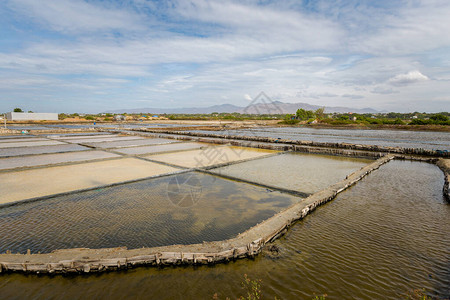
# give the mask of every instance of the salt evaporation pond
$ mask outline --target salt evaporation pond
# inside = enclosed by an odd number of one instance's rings
[[[0,158],[0,170],[4,170],[11,169],[28,167],[41,166],[59,164],[74,162],[79,162],[111,158],[119,157],[120,156],[112,153],[94,150],[92,151],[85,151],[50,154],[33,155],[21,157]]]
[[[374,161],[369,159],[324,155],[297,153],[287,153],[256,160],[235,164],[211,170],[212,172],[223,175],[254,182],[270,186],[297,191],[310,194],[316,192],[344,179],[348,175]]]
[[[320,129],[304,127],[259,127],[261,128],[217,131],[208,131],[192,130],[192,132],[210,133],[223,135],[250,136],[277,138],[295,140],[314,141],[321,142],[363,144],[372,145],[387,146],[407,148],[420,148],[434,150],[450,150],[450,132],[416,131],[392,130],[371,130],[349,129],[328,129],[320,128]]]
[[[61,276],[49,277],[33,275],[25,277],[21,274],[0,275],[0,290],[4,298],[82,298],[100,298],[121,299],[125,298],[186,299],[211,299],[216,292],[221,299],[228,297],[234,299],[246,293],[241,287],[244,273],[253,279],[261,279],[263,299],[311,299],[316,295],[327,294],[329,299],[404,299],[407,291],[425,288],[427,292],[442,299],[450,298],[450,205],[444,202],[442,196],[443,173],[436,167],[429,164],[405,161],[393,161],[382,167],[345,192],[292,227],[285,236],[274,243],[280,249],[278,254],[267,251],[253,260],[239,260],[233,263],[199,267],[173,268],[141,268],[92,276],[69,277]]]
[[[216,241],[231,238],[264,220],[301,199],[290,195],[255,186],[200,173],[185,173],[176,175],[148,180],[57,197],[50,199],[8,207],[0,209],[0,235],[2,239],[0,246],[0,252],[10,251],[24,253],[29,249],[33,252],[49,252],[53,250],[79,247],[98,248],[125,246],[129,248],[151,247],[175,244],[191,244],[206,241]]]
[[[83,151],[90,150],[90,148],[79,145],[73,144],[59,144],[61,145],[39,146],[14,147],[6,148],[0,148],[0,157],[10,157],[28,155],[42,154],[51,153],[59,153],[70,152]]]
[[[199,149],[203,147],[211,147],[211,144],[191,142],[176,142],[174,143],[158,145],[145,146],[135,147],[123,148],[115,149],[114,151],[119,153],[131,155],[139,155],[153,153],[167,152],[176,151],[188,150]]]

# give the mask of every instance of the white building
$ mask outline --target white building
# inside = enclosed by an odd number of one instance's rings
[[[13,121],[20,120],[18,121],[25,120],[58,120],[58,114],[56,113],[35,113],[15,112],[10,112],[6,114],[6,118],[9,120],[15,120]]]

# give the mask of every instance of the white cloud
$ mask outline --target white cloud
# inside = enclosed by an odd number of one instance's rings
[[[246,100],[250,101],[254,100],[252,98],[249,94],[245,94],[244,97]]]
[[[320,49],[327,47],[338,47],[344,34],[340,25],[319,15],[312,16],[296,11],[249,3],[234,1],[181,0],[176,2],[176,12],[178,16],[182,16],[188,21],[198,21],[225,27],[222,36],[227,39],[239,37],[241,46],[248,45],[252,47],[272,49],[276,48],[280,51],[286,51]]]
[[[421,73],[420,71],[414,70],[416,71],[411,71],[405,74],[399,74],[389,79],[388,82],[389,83],[396,86],[402,86],[411,84],[415,83],[429,80],[429,78]]]
[[[431,103],[444,103],[450,93],[446,80],[450,77],[450,37],[447,33],[450,23],[450,5],[447,1],[407,2],[378,5],[348,1],[314,1],[309,4],[315,6],[312,10],[303,8],[298,1],[271,2],[251,0],[241,1],[174,0],[167,2],[137,0],[119,1],[78,0],[39,1],[29,0],[5,0],[7,9],[3,11],[0,4],[0,16],[15,18],[12,26],[29,33],[30,39],[21,39],[20,46],[0,49],[0,67],[4,81],[0,85],[8,91],[10,99],[21,98],[22,91],[33,89],[45,91],[41,94],[71,101],[80,95],[103,94],[108,97],[86,99],[102,101],[105,107],[118,103],[122,106],[140,105],[134,101],[154,101],[163,107],[164,102],[178,106],[195,106],[226,103],[245,105],[245,101],[262,91],[277,100],[289,102],[309,102],[320,105],[339,105],[345,101],[345,105],[380,107],[392,103],[402,110],[408,101],[425,99]],[[24,94],[24,98],[38,97],[39,93]],[[394,89],[408,84],[408,89]],[[427,84],[413,84],[427,80]],[[106,98],[116,100],[106,102]]]
[[[103,6],[98,6],[84,1],[70,0],[44,1],[26,0],[6,0],[9,7],[16,12],[27,16],[33,20],[53,30],[62,32],[71,33],[89,32],[101,30],[130,30],[143,29],[143,20],[140,16],[122,9],[112,8],[107,8]]]

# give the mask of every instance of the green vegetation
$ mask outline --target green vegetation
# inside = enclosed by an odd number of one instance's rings
[[[310,111],[302,109],[298,109],[296,113],[296,118],[299,120],[306,120],[317,117],[313,111]]]
[[[347,125],[351,124],[362,125],[450,125],[450,113],[444,112],[434,114],[414,112],[415,113],[393,113],[395,112],[373,114],[341,113],[325,114],[323,108],[314,111],[310,111],[302,109],[298,109],[294,119],[288,113],[280,124],[286,124],[290,125],[298,123],[297,121],[310,124],[313,123],[319,123],[333,125]]]
[[[210,114],[158,114],[160,118],[174,120],[218,120],[231,121],[262,120],[266,121],[273,120],[278,120],[280,124],[290,125],[303,124],[319,124],[335,126],[358,125],[372,127],[385,125],[394,126],[407,126],[421,125],[446,126],[450,125],[450,112],[430,113],[422,113],[418,112],[408,113],[397,113],[393,112],[385,113],[365,113],[361,114],[357,113],[325,113],[323,107],[314,111],[312,110],[298,109],[295,114],[257,114],[225,113],[214,112]],[[119,115],[110,113],[81,115],[77,113],[67,114],[62,113],[58,115],[60,120],[71,118],[82,120],[92,120],[108,122],[114,120],[114,116]],[[136,121],[149,119],[154,114],[150,113],[128,114],[119,114],[125,116],[130,120]]]
[[[24,111],[20,108],[16,108],[12,111],[15,112],[22,112]]]
[[[236,121],[249,120],[282,120],[285,116],[282,114],[262,114],[258,115],[254,114],[243,114],[235,112],[233,113],[220,113],[214,112],[210,114],[170,114],[168,115],[164,114],[160,114],[161,117],[166,117],[171,120],[232,120]]]
[[[287,114],[282,122],[279,123],[287,124],[291,125],[296,124],[300,122],[300,120],[296,119],[294,115],[288,114]]]
[[[410,292],[409,291],[406,295],[405,299],[412,300],[436,300],[439,298],[434,298],[430,296],[428,296],[426,290],[424,289],[417,289]]]

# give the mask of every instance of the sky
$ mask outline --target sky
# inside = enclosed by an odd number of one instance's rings
[[[153,107],[160,108],[202,107],[227,103],[245,107],[262,91],[274,101],[293,103],[301,102],[323,106],[341,106],[403,112],[429,112],[450,111],[450,0],[409,1],[293,0],[280,1],[254,0],[231,1],[185,0],[156,1],[136,0],[1,0],[0,5],[0,112],[10,111],[16,107],[37,112],[77,112],[96,113],[110,110]]]

